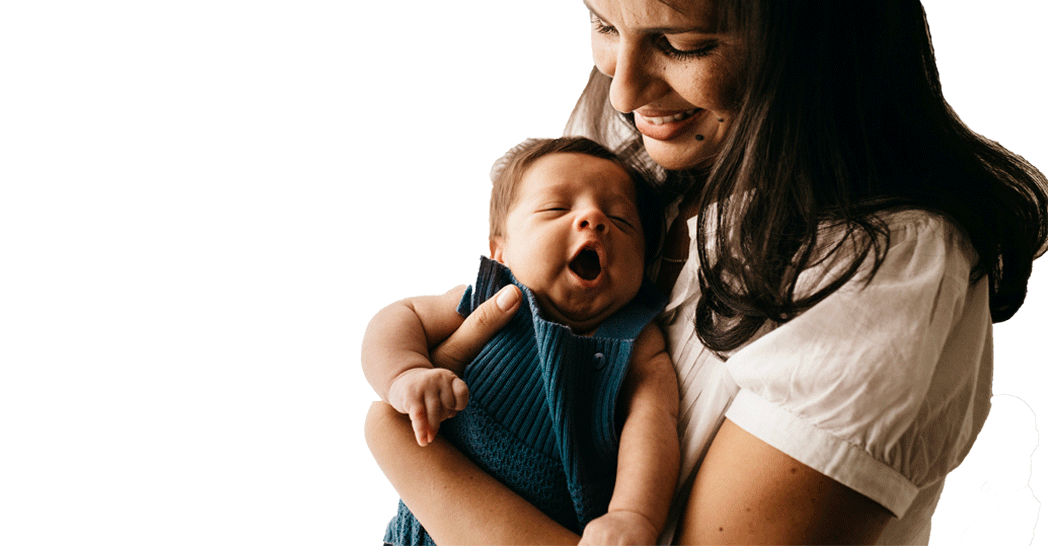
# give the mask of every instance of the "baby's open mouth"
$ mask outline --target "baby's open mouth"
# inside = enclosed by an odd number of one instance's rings
[[[601,269],[600,258],[596,251],[592,249],[586,248],[579,252],[579,254],[570,262],[569,267],[573,272],[583,279],[588,281],[596,279],[600,275]]]

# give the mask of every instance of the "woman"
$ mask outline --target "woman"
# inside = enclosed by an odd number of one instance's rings
[[[568,127],[631,154],[663,179],[667,193],[676,196],[658,279],[672,299],[664,317],[681,389],[682,480],[663,540],[681,543],[927,543],[931,518],[946,475],[966,456],[989,410],[991,355],[990,323],[1008,319],[1022,303],[1033,258],[1043,253],[1048,226],[1044,176],[1020,158],[967,130],[942,99],[922,6],[915,0],[874,2],[742,0],[590,0],[596,70]],[[368,418],[369,445],[399,493],[438,543],[577,543],[579,538],[560,528],[441,443],[414,450],[410,427],[378,405]],[[446,344],[460,358],[503,319],[492,305]],[[431,478],[416,484],[410,477],[420,467]]]

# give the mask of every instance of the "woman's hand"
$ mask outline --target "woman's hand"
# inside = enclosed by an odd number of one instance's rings
[[[480,351],[489,340],[509,322],[519,308],[523,298],[520,289],[513,285],[509,285],[504,287],[492,297],[477,307],[449,337],[430,351],[430,359],[434,366],[452,370],[456,375],[461,376],[465,367]]]
[[[579,537],[562,527],[480,468],[438,435],[425,449],[419,446],[409,418],[382,401],[371,406],[365,425],[365,434],[368,446],[380,467],[405,503],[438,544],[546,544],[577,545]],[[497,331],[506,325],[519,308],[523,298],[519,289],[512,285],[506,287],[480,306],[442,343],[429,352],[433,364],[461,374],[466,364],[472,360]]]

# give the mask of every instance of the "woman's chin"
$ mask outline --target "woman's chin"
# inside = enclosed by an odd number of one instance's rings
[[[712,142],[698,141],[691,137],[684,136],[668,141],[657,140],[644,135],[643,142],[646,150],[650,158],[659,165],[668,170],[685,170],[709,164],[714,159],[716,152]]]

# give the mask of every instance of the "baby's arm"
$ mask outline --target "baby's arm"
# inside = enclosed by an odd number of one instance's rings
[[[400,412],[410,416],[417,441],[422,446],[429,444],[435,436],[441,422],[465,408],[468,398],[468,389],[460,377],[462,369],[435,368],[430,361],[430,349],[450,336],[465,321],[456,308],[466,287],[459,286],[440,296],[423,296],[405,299],[385,307],[372,318],[365,332],[362,344],[361,361],[366,378],[381,398]]]
[[[650,323],[637,339],[619,402],[619,411],[626,415],[620,441],[615,488],[607,514],[590,522],[585,528],[580,545],[637,544],[654,544],[666,521],[678,477],[680,454],[677,428],[679,397],[675,370],[665,349],[665,339],[658,327]]]

